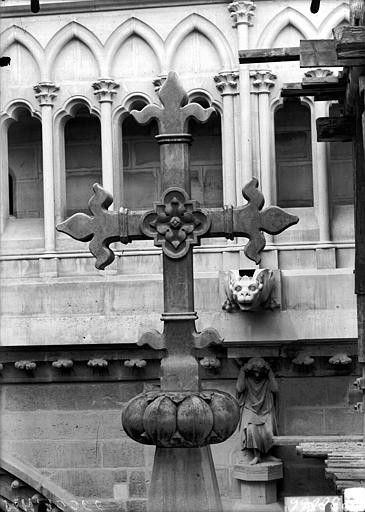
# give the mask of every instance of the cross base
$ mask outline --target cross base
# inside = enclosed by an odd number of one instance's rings
[[[154,463],[149,492],[147,508],[147,512],[222,512],[222,507],[219,490],[210,447],[210,445],[202,448],[164,448],[156,447]]]

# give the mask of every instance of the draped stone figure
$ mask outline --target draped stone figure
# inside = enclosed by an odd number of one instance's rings
[[[240,407],[241,412],[239,426],[239,432],[241,444],[241,448],[245,456],[250,458],[250,464],[256,464],[262,461],[263,457],[266,460],[272,460],[275,458],[267,456],[268,452],[273,444],[273,437],[277,432],[277,426],[275,412],[273,393],[277,392],[278,388],[274,375],[268,363],[261,358],[254,357],[250,359],[240,370],[236,385],[236,392]]]

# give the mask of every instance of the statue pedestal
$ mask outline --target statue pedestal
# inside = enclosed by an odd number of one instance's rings
[[[274,512],[281,511],[282,507],[277,502],[277,491],[276,489],[277,481],[283,477],[283,466],[281,462],[272,462],[268,461],[259,463],[255,465],[251,465],[246,463],[239,463],[234,466],[233,477],[240,481],[241,493],[241,501],[235,508],[236,512],[242,511],[253,512]]]

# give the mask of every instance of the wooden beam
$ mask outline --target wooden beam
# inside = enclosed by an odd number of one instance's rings
[[[333,30],[335,41],[335,46],[338,59],[344,58],[349,59],[362,59],[365,66],[365,26],[341,26],[334,29]]]
[[[364,59],[349,58],[338,58],[336,51],[335,40],[300,40],[300,67],[333,67],[356,66],[364,66]]]
[[[352,58],[343,58],[339,59],[336,52],[335,40],[300,40],[300,47],[286,47],[245,50],[239,50],[239,60],[240,64],[275,62],[292,61],[300,61],[300,67],[308,68],[319,67],[333,67],[356,66],[364,66],[364,59]]]
[[[239,60],[240,64],[271,62],[294,61],[300,61],[300,47],[288,47],[286,48],[269,48],[265,49],[243,50],[239,50]]]
[[[355,121],[354,117],[348,116],[336,117],[325,117],[317,118],[316,122],[317,130],[317,141],[320,142],[346,142],[351,141],[355,135]]]
[[[328,84],[310,87],[310,86],[303,87],[303,83],[286,83],[282,89],[281,94],[282,97],[292,97],[313,96],[315,101],[343,100],[345,93],[345,86],[336,84],[332,85]]]

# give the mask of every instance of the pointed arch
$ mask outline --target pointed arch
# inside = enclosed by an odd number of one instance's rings
[[[219,58],[222,69],[232,69],[238,65],[233,55],[232,50],[226,38],[219,28],[210,21],[199,14],[192,13],[177,24],[170,33],[166,40],[166,66],[169,71],[171,68],[173,57],[183,40],[194,31],[200,32],[203,35],[208,39],[215,49]]]
[[[160,71],[162,71],[164,67],[164,44],[162,39],[158,33],[151,27],[137,18],[131,17],[114,30],[105,43],[105,55],[106,59],[105,69],[108,76],[110,75],[113,61],[118,50],[129,37],[135,35],[143,39],[152,50],[158,60]]]
[[[99,39],[89,29],[75,21],[74,20],[60,29],[51,39],[48,43],[45,50],[46,58],[46,71],[48,79],[52,79],[54,65],[59,54],[66,44],[73,39],[79,40],[81,42],[88,48],[95,59],[97,65],[99,76],[105,76],[103,62],[103,48]]]
[[[1,50],[2,54],[5,54],[7,49],[14,43],[18,43],[28,50],[31,55],[34,59],[37,65],[38,69],[39,77],[44,80],[43,72],[42,71],[43,67],[42,65],[44,58],[44,50],[40,44],[33,35],[22,28],[16,25],[12,25],[3,31],[0,35],[1,46]]]
[[[13,121],[17,121],[19,112],[21,109],[25,109],[29,111],[32,117],[34,117],[40,121],[42,121],[41,114],[39,110],[35,109],[33,105],[27,100],[22,98],[17,99],[13,100],[6,105],[0,117],[0,124],[3,125],[8,126],[9,123]]]
[[[344,2],[337,6],[324,20],[321,24],[319,28],[319,33],[321,38],[327,39],[332,37],[332,29],[339,25],[342,21],[349,21],[350,12],[349,5]]]
[[[218,101],[215,100],[210,92],[205,89],[197,88],[196,88],[189,90],[187,93],[189,98],[189,102],[194,102],[195,98],[203,97],[204,98],[208,101],[209,105],[214,107],[217,112],[222,116],[223,114],[223,110],[222,103]]]
[[[310,20],[304,15],[295,9],[290,7],[286,7],[267,23],[259,37],[256,47],[259,48],[271,48],[276,38],[286,26],[291,25],[297,29],[298,31],[302,33],[305,39],[314,39],[317,35],[317,30]]]

